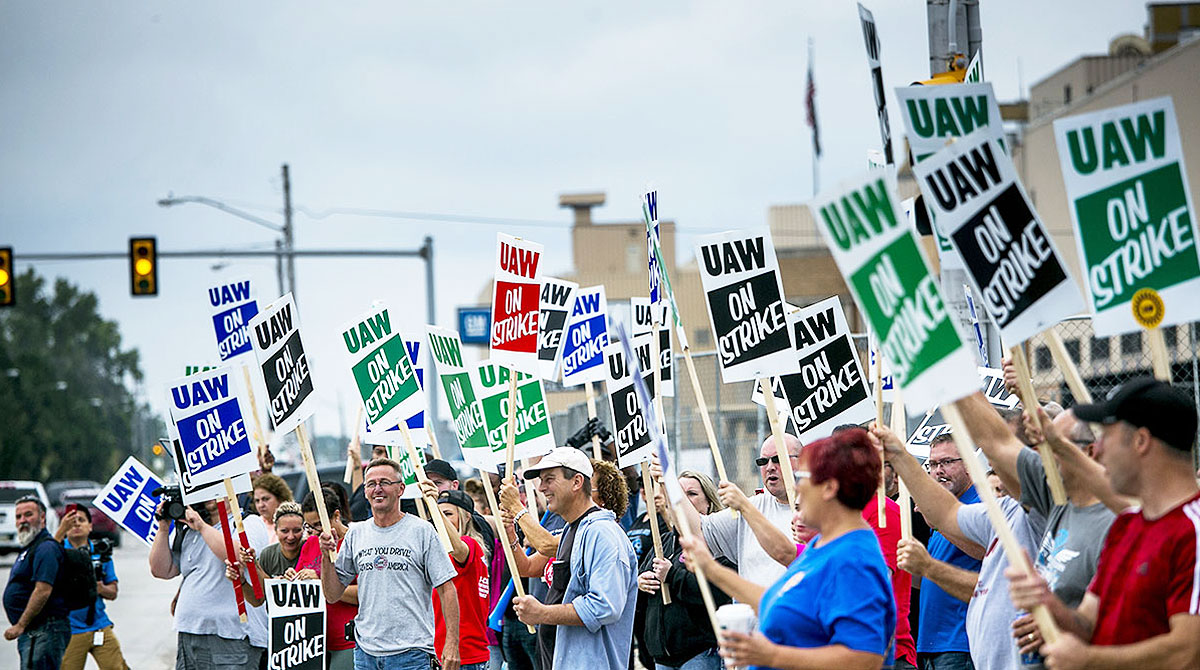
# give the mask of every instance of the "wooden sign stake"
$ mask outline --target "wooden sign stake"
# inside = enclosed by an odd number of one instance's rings
[[[228,559],[231,563],[237,560],[231,533],[229,526],[226,503],[224,499],[218,499],[218,510],[222,521],[221,526]],[[233,584],[240,622],[247,623],[247,614],[243,591],[241,575],[239,571],[237,580]]]
[[[298,438],[303,466],[310,489],[313,493],[318,514],[323,528],[332,531],[332,527],[322,491],[313,456],[304,425],[302,421],[297,427],[295,432]],[[329,556],[331,562],[336,561],[336,552],[330,551]]]
[[[1148,346],[1150,350],[1153,369],[1155,378],[1170,384],[1172,375],[1166,343],[1161,327],[1147,329],[1145,334]]]
[[[790,461],[790,453],[784,440],[784,432],[780,423],[770,377],[764,377],[759,379],[776,449],[788,501],[789,507],[795,510],[795,486],[794,475]]]
[[[249,365],[242,364],[242,370],[247,391],[247,396],[254,424],[254,431],[252,436],[256,443],[260,460],[267,447],[262,430],[261,421],[259,417]]]
[[[230,476],[223,479],[226,490],[226,494],[234,522],[234,526],[238,534],[240,544],[242,548],[249,548],[250,544],[246,533],[240,508]],[[256,561],[250,561],[246,565],[255,597],[260,600],[265,597],[259,582]],[[230,558],[231,563],[237,562],[239,557],[235,555]]]
[[[1009,349],[1017,375],[1019,395],[1026,414],[1040,431],[1041,425],[1037,413],[1038,401],[1032,385],[1028,363],[1024,350],[1020,344]],[[1041,459],[1054,504],[1063,506],[1067,501],[1065,487],[1055,459],[1049,445],[1043,441],[1038,447],[1038,452]]]
[[[526,595],[523,578],[517,573],[514,550],[510,543],[506,539],[506,535],[501,541],[507,564],[510,570],[510,575],[513,582],[515,591],[518,597],[522,597]],[[500,520],[501,509],[498,503],[494,489],[491,483],[489,473],[480,470],[481,478],[487,499],[502,534],[504,536],[503,524]],[[526,624],[527,629],[530,634],[536,634],[536,627]]]
[[[360,432],[363,420],[364,407],[360,404],[359,405],[353,427],[353,435],[350,448],[357,452],[361,447]],[[347,484],[351,484],[353,475],[354,465],[353,459],[348,453],[347,460],[346,469],[343,480]]]
[[[446,527],[444,518],[435,499],[422,495],[428,509],[439,538],[447,552],[452,551],[452,547]],[[398,425],[403,438],[408,456],[419,481],[428,479],[412,439],[411,434],[405,422],[401,421]]]
[[[912,526],[910,494],[903,480],[897,476],[899,493],[897,502],[899,507],[901,531],[901,539],[912,540]],[[907,418],[900,388],[894,388],[893,392],[891,429],[903,442],[907,442]]]
[[[658,516],[655,501],[657,491],[655,483],[648,468],[644,462],[642,469],[643,488],[646,493],[647,511],[655,554],[655,558],[660,560],[664,558],[661,536],[658,525]],[[672,602],[667,589],[661,587],[660,591],[662,599],[664,605],[668,605]]]
[[[714,459],[719,481],[730,481],[720,451],[718,442],[691,353],[690,347],[684,345],[683,349],[684,357],[692,387],[708,443]]]
[[[883,400],[882,377],[882,351],[876,351],[875,362],[875,390],[876,420],[878,425],[883,425]],[[877,520],[880,528],[886,528],[886,506],[885,502],[886,492],[881,470],[880,484],[877,493]],[[896,410],[894,402],[892,410],[894,418]],[[886,463],[886,459],[881,452],[881,460]],[[868,338],[868,348],[871,342]]]

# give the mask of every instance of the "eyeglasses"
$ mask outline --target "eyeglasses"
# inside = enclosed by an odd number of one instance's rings
[[[379,480],[377,481],[369,481],[364,483],[364,489],[366,490],[377,489],[375,488],[382,489],[397,484],[398,482],[387,480]]]
[[[306,523],[302,526],[306,532],[310,534],[320,534],[323,532],[323,528],[319,523],[315,525]]]
[[[947,458],[936,461],[926,461],[925,466],[926,471],[931,472],[941,467],[947,467],[952,464],[957,462],[961,462],[963,458]]]
[[[759,467],[763,467],[770,463],[778,465],[780,461],[778,455],[770,457],[760,457],[755,460],[755,464]],[[795,460],[799,457],[796,455],[790,455],[788,460]]]

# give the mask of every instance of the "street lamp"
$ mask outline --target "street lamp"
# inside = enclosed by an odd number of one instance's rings
[[[264,227],[281,234],[282,239],[276,241],[277,274],[281,296],[284,292],[282,260],[286,255],[288,284],[294,298],[296,296],[291,198],[290,193],[290,178],[288,164],[283,164],[282,169],[284,196],[284,223],[281,225],[234,207],[215,199],[204,196],[170,196],[157,200],[158,205],[165,208],[181,204],[193,203],[205,205]]]

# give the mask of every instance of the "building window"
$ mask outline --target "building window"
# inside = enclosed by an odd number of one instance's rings
[[[1140,333],[1128,333],[1121,336],[1121,353],[1124,355],[1133,355],[1141,353],[1142,349]]]
[[[1093,337],[1091,341],[1091,358],[1092,362],[1107,361],[1111,355],[1111,340],[1106,337]]]
[[[696,330],[694,338],[697,345],[705,346],[710,344],[711,342],[710,332],[706,329]]]
[[[1047,371],[1053,369],[1054,365],[1052,356],[1048,347],[1043,345],[1038,347],[1035,352],[1035,365],[1037,370],[1042,371]]]
[[[1064,342],[1065,348],[1070,358],[1076,365],[1080,364],[1081,360],[1080,340],[1076,339],[1069,339]]]
[[[643,270],[647,262],[644,255],[645,249],[643,245],[636,243],[629,243],[626,247],[626,273],[633,274]]]
[[[1070,104],[1072,96],[1072,91],[1071,86],[1068,84],[1063,86],[1063,105]]]

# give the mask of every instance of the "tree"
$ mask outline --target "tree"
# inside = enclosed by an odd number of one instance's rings
[[[139,405],[130,387],[142,379],[137,350],[123,350],[118,325],[99,316],[96,296],[58,277],[50,294],[46,289],[46,280],[30,269],[16,277],[17,305],[0,312],[0,421],[0,478],[48,480],[81,478],[104,481],[135,449],[141,457],[146,444],[163,430],[146,405]]]

